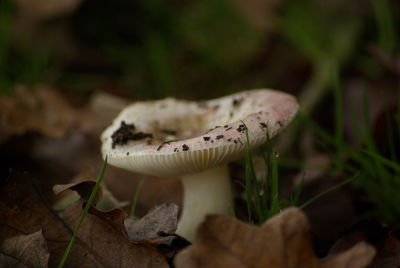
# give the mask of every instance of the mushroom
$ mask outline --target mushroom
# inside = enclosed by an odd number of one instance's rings
[[[108,156],[108,163],[121,168],[150,175],[161,176],[180,176],[184,192],[182,213],[176,232],[190,241],[194,238],[195,231],[206,215],[211,213],[218,214],[230,214],[233,210],[233,200],[227,163],[243,156],[245,152],[245,128],[247,127],[251,149],[265,143],[267,136],[272,138],[288,125],[298,110],[298,104],[294,97],[286,93],[268,89],[256,89],[242,92],[213,100],[201,102],[178,100],[171,98],[155,101],[138,102],[126,107],[102,134],[102,151],[103,157]]]

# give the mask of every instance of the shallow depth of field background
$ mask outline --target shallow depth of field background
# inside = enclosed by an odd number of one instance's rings
[[[368,82],[386,78],[389,74],[381,62],[386,57],[391,61],[396,54],[398,31],[399,4],[394,1],[333,1],[311,0],[302,1],[286,0],[254,0],[250,1],[234,0],[201,1],[117,0],[112,2],[104,0],[66,0],[54,1],[4,0],[0,6],[1,17],[0,26],[0,85],[3,93],[10,93],[17,83],[33,85],[40,83],[51,83],[64,90],[78,94],[89,94],[97,90],[103,90],[133,98],[159,98],[167,96],[183,97],[192,99],[213,97],[249,88],[268,87],[300,94],[325,61],[333,61],[344,83],[355,79]]]
[[[96,93],[105,92],[131,101],[172,97],[196,100],[212,98],[251,88],[272,88],[286,91],[298,97],[301,107],[301,114],[281,138],[275,141],[275,147],[279,154],[280,176],[282,196],[286,196],[303,177],[307,183],[305,200],[350,177],[359,176],[354,187],[314,202],[307,212],[315,226],[315,232],[329,237],[363,217],[374,217],[398,227],[399,211],[400,170],[397,160],[399,156],[399,115],[398,111],[400,64],[400,2],[387,0],[216,0],[190,1],[169,0],[0,0],[0,93],[2,99],[12,99],[19,87],[30,93],[41,87],[47,87],[60,93],[76,108],[85,107]],[[8,167],[37,168],[41,156],[48,160],[48,174],[57,174],[50,168],[70,166],[77,153],[85,156],[87,147],[67,144],[60,145],[56,139],[45,145],[57,144],[59,151],[52,149],[52,157],[44,148],[26,158],[21,157],[24,151],[33,148],[10,138],[0,146],[0,156],[3,161],[2,176]],[[339,221],[334,230],[324,232],[325,224],[333,219]],[[75,175],[71,170],[58,173],[66,181]],[[152,196],[161,194],[144,188],[143,193]],[[239,162],[235,179],[240,180],[242,170]],[[69,155],[61,165],[56,155]],[[143,197],[142,204],[151,197]]]

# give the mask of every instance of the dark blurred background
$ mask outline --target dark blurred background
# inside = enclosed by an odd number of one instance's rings
[[[52,84],[61,89],[83,95],[103,90],[131,98],[158,98],[169,96],[195,99],[214,97],[244,89],[264,87],[275,88],[299,94],[311,83],[320,88],[329,87],[330,73],[337,71],[344,75],[371,80],[382,78],[386,67],[381,61],[391,61],[396,54],[398,33],[399,1],[379,0],[354,0],[307,0],[303,1],[287,0],[206,0],[202,1],[122,0],[109,1],[105,0],[0,0],[0,88],[3,93],[10,94],[16,84]]]
[[[0,162],[0,177],[6,177],[10,167],[29,171],[51,187],[55,183],[68,182],[75,177],[95,176],[102,164],[99,149],[99,135],[123,106],[132,101],[170,96],[189,99],[206,99],[253,88],[276,88],[298,96],[301,109],[300,116],[275,144],[279,154],[281,190],[283,198],[303,179],[307,181],[303,202],[350,177],[358,176],[355,186],[327,195],[306,209],[317,234],[331,238],[367,214],[376,216],[384,222],[399,226],[400,208],[399,122],[400,30],[400,0],[218,0],[188,1],[170,0],[0,0]],[[138,207],[142,214],[157,203],[179,201],[176,193],[180,186],[153,188],[158,182],[147,180]],[[124,178],[122,183],[110,183],[118,193],[127,190],[128,182],[136,184],[144,176],[128,174],[109,166],[109,178]],[[238,180],[239,198],[243,177],[243,166],[233,167],[233,178]],[[121,196],[129,200],[134,188]],[[157,189],[170,189],[168,194]]]

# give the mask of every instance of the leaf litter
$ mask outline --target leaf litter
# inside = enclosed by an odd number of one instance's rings
[[[82,210],[83,201],[77,202],[67,208],[58,214],[51,209],[41,197],[40,193],[36,190],[32,179],[26,174],[12,172],[11,179],[20,183],[11,182],[2,189],[0,194],[0,215],[3,215],[0,219],[0,238],[3,244],[5,239],[24,235],[43,230],[43,235],[46,240],[50,255],[49,266],[54,267],[58,263],[71,236],[72,230],[77,223],[80,214]],[[167,267],[167,263],[164,257],[153,247],[147,243],[133,243],[128,240],[127,236],[107,221],[90,212],[81,227],[77,240],[67,261],[67,267]]]
[[[176,230],[177,226],[178,216],[178,206],[175,204],[163,204],[156,207],[143,217],[138,220],[131,218],[126,218],[124,223],[129,239],[133,241],[148,241],[158,239],[164,239],[169,235],[173,235]]]
[[[366,267],[371,261],[375,254],[375,249],[371,246],[364,242],[360,242],[348,250],[332,256],[328,256],[323,259],[318,259],[313,250],[311,238],[311,227],[304,213],[297,208],[288,208],[259,227],[250,225],[222,215],[212,215],[207,217],[205,221],[199,228],[193,245],[180,252],[175,259],[176,268],[215,267],[241,267],[302,268],[340,268],[344,267],[359,268]]]
[[[42,229],[36,232],[31,234],[14,236],[3,240],[1,247],[2,252],[8,256],[13,256],[17,259],[22,261],[21,262],[33,267],[48,267],[48,262],[50,255],[47,248],[47,244],[43,234]]]

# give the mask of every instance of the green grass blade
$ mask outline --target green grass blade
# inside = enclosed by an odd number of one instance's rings
[[[390,4],[390,1],[386,0],[371,0],[372,7],[375,14],[375,18],[377,26],[378,38],[379,46],[386,52],[390,55],[393,53],[396,46],[397,40],[397,35],[396,30],[395,21],[392,14],[392,8]]]
[[[397,163],[391,160],[386,158],[375,152],[367,150],[362,150],[362,152],[363,152],[371,157],[376,161],[374,162],[378,162],[395,171],[396,172],[400,173],[400,164]]]
[[[298,201],[303,190],[304,186],[305,179],[303,174],[303,177],[301,181],[296,187],[293,194],[291,195],[290,199],[289,206],[296,206],[298,203]]]
[[[65,250],[61,260],[57,267],[61,268],[64,266],[67,259],[72,248],[80,228],[84,220],[88,213],[91,206],[92,205],[97,193],[104,178],[105,171],[107,166],[107,155],[104,162],[104,163],[102,167],[98,178],[90,196],[80,216],[78,223],[70,240]]]
[[[136,187],[136,188],[132,197],[131,205],[130,209],[129,214],[130,217],[135,219],[139,218],[135,215],[135,212],[137,204],[138,199],[143,185],[143,180],[141,180]]]
[[[313,203],[320,198],[325,195],[347,184],[352,182],[358,177],[360,173],[357,173],[357,174],[350,178],[345,180],[342,182],[329,188],[326,190],[321,192],[310,199],[301,205],[300,208],[304,209],[306,207]]]
[[[271,179],[270,177],[271,185],[271,204],[270,213],[269,213],[271,217],[279,213],[280,209],[279,190],[278,174],[277,161],[277,156],[273,151],[271,155],[272,161],[271,160],[272,164],[270,167],[271,171]]]
[[[344,133],[343,124],[344,126],[343,119],[343,109],[344,111],[343,102],[343,98],[341,89],[340,84],[339,72],[336,67],[332,72],[332,82],[334,90],[333,89],[334,94],[335,112],[335,134],[336,156],[335,160],[336,164],[336,169],[338,172],[342,170],[344,165],[343,159],[341,156],[343,152],[344,142],[343,131]]]

